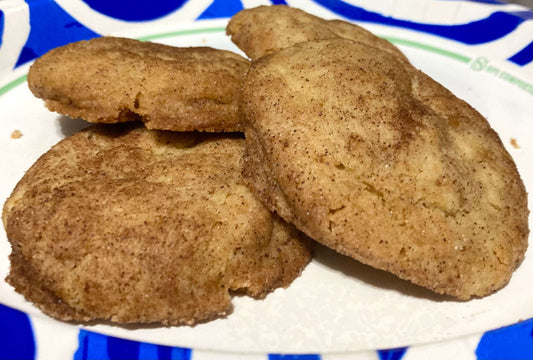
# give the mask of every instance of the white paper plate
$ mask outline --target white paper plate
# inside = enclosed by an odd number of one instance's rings
[[[394,276],[368,267],[321,247],[312,262],[288,289],[279,289],[260,301],[244,297],[233,298],[233,313],[226,318],[191,327],[159,327],[137,328],[98,324],[82,328],[48,318],[3,281],[8,272],[10,247],[3,228],[0,232],[0,303],[29,315],[36,357],[113,358],[113,349],[132,350],[135,358],[202,358],[239,357],[276,358],[277,354],[303,354],[296,358],[340,358],[344,357],[421,359],[453,347],[462,356],[467,352],[473,359],[485,332],[531,318],[533,314],[533,250],[529,248],[524,261],[505,288],[491,296],[466,302],[453,301],[398,279]],[[414,64],[468,102],[487,118],[514,159],[528,191],[533,191],[533,91],[531,69],[506,60],[514,53],[493,55],[487,44],[471,45],[413,30],[414,26],[401,28],[370,22],[358,22],[363,26],[396,44]],[[11,68],[3,67],[0,79],[0,198],[3,203],[24,173],[38,157],[58,141],[87,125],[82,121],[69,119],[50,112],[28,90],[25,78],[30,62]],[[179,11],[159,21],[143,22],[141,27],[108,19],[90,19],[85,25],[96,28],[90,21],[102,21],[106,30],[98,33],[125,36],[180,46],[208,46],[240,52],[223,33],[228,19],[188,21],[175,21],[181,15]],[[340,16],[316,2],[299,2],[300,7],[329,18]],[[0,318],[2,331],[9,334],[8,318]],[[505,47],[498,39],[493,41],[498,49]],[[23,137],[13,138],[13,131],[20,131]],[[142,342],[122,342],[114,337]],[[531,320],[523,326],[531,328]],[[381,352],[376,349],[396,349]]]

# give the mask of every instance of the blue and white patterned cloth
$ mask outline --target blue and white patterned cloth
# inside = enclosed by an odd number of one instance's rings
[[[201,1],[192,12],[189,5],[195,0],[164,1],[121,0],[117,1],[95,0],[0,0],[0,76],[30,62],[51,49],[71,42],[101,36],[121,27],[131,27],[147,22],[165,21],[170,17],[179,15],[181,20],[188,20],[228,18],[243,8],[255,6],[254,0],[223,0]],[[416,14],[407,19],[400,13],[377,11],[378,6],[373,1],[359,1],[359,6],[340,0],[308,0],[328,12],[352,21],[384,25],[418,31],[451,40],[475,48],[481,53],[491,47],[497,47],[499,60],[506,61],[525,70],[525,74],[533,74],[533,33],[531,26],[521,26],[527,22],[533,23],[533,12],[527,8],[505,4],[495,0],[459,1],[446,1],[449,7],[455,7],[449,20],[444,23],[431,22],[433,12],[443,9],[443,1],[433,0],[419,1],[423,5],[415,9]],[[198,350],[132,341],[104,335],[74,327],[77,334],[77,344],[67,356],[77,360],[94,359],[206,359],[213,355]],[[486,360],[499,359],[533,359],[533,320],[529,319],[510,326],[471,336],[465,341],[456,343],[455,358]],[[47,358],[35,330],[35,322],[27,314],[0,304],[0,359],[26,359]],[[364,359],[394,360],[429,359],[435,354],[434,345],[393,348],[346,355],[294,354],[270,354],[245,356],[251,359],[291,360]],[[516,32],[530,32],[516,41]],[[272,4],[287,4],[285,0],[272,0]],[[289,5],[297,5],[306,1],[289,1]],[[458,10],[476,7],[476,12]],[[514,41],[505,43],[505,39],[511,35]],[[533,94],[530,82],[525,89]]]
[[[29,0],[25,3],[21,1],[4,0],[5,4],[0,4],[0,43],[11,40],[8,27],[21,22],[27,23],[27,36],[17,53],[12,53],[12,60],[15,67],[32,60],[53,48],[74,41],[96,37],[108,33],[113,23],[117,26],[154,21],[185,11],[186,5],[193,0],[166,1],[162,0],[143,1],[67,0],[58,1],[46,0]],[[533,20],[533,13],[530,9],[512,7],[496,0],[478,0],[469,2],[486,4],[486,10],[471,18],[463,18],[464,11],[456,11],[456,18],[444,23],[431,23],[432,11],[440,11],[442,1],[429,0],[425,1],[424,10],[420,15],[420,22],[412,19],[407,20],[401,17],[372,10],[372,1],[361,1],[370,7],[357,6],[341,0],[314,0],[313,2],[334,13],[348,20],[366,23],[375,23],[419,31],[435,35],[469,45],[482,45],[503,39],[516,31],[524,22]],[[233,0],[213,0],[197,12],[192,12],[187,20],[226,18],[243,9],[247,1]],[[500,56],[520,66],[532,65],[533,59],[533,33],[523,44],[516,44]],[[95,14],[107,18],[109,22],[92,24],[80,19],[81,16],[89,18]],[[470,6],[468,1],[450,1],[458,9]],[[286,0],[273,0],[272,4],[287,4]],[[73,16],[68,9],[82,9]],[[288,3],[298,5],[302,0]],[[14,35],[15,39],[23,35],[19,33]],[[16,12],[17,7],[25,10]]]
[[[188,360],[198,358],[193,349],[152,344],[122,339],[81,329],[78,335],[78,344],[71,358],[75,360],[86,360],[151,359]],[[483,360],[525,360],[532,359],[533,343],[533,318],[520,323],[487,332],[481,335],[475,346],[463,348],[460,354],[464,356],[459,358]],[[30,319],[25,313],[0,304],[0,359],[36,359],[38,343],[35,338]],[[396,349],[384,349],[360,354],[367,359],[392,360],[431,359],[432,350],[420,352],[416,347],[412,348],[417,350],[415,356],[411,356],[411,348],[405,347]],[[283,354],[265,354],[264,356],[250,355],[245,358],[250,359],[287,360],[326,360],[331,357],[314,354],[301,354],[297,355]],[[354,355],[344,357],[348,359],[353,358]]]

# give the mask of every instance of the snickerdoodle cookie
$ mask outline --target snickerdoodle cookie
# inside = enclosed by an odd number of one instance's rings
[[[263,57],[254,62],[244,84],[242,104],[247,145],[244,161],[244,174],[250,186],[269,208],[314,239],[342,253],[442,294],[448,294],[461,299],[488,295],[505,285],[522,259],[527,246],[528,228],[527,196],[515,164],[496,133],[479,113],[429,77],[391,53],[364,43],[343,39],[304,42]]]
[[[39,159],[27,172],[4,205],[3,220],[8,239],[12,245],[11,268],[7,280],[14,288],[46,313],[59,319],[76,321],[105,320],[120,323],[192,324],[223,316],[230,310],[232,293],[238,291],[259,299],[277,287],[286,287],[298,276],[311,257],[305,236],[268,211],[242,183],[240,163],[245,140],[236,135],[181,133],[148,130],[142,126],[117,125],[95,125],[61,141]]]
[[[355,24],[340,20],[326,20],[308,13],[303,10],[283,5],[275,5],[273,6],[261,6],[240,11],[231,18],[226,29],[227,34],[231,36],[231,40],[253,60],[257,59],[265,55],[291,46],[301,42],[324,39],[343,38],[359,41],[365,44],[376,47],[395,55],[402,61],[408,62],[401,51],[389,42],[377,36]]]
[[[232,52],[206,47],[192,47],[182,48],[124,38],[103,37],[69,44],[52,50],[35,61],[28,74],[28,82],[30,89],[36,97],[43,99],[50,110],[72,117],[79,117],[91,122],[114,123],[140,119],[151,129],[182,131],[237,131],[241,129],[238,113],[238,99],[241,82],[249,66],[249,61]]]

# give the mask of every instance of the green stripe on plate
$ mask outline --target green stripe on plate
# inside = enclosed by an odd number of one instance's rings
[[[469,63],[472,59],[470,57],[457,53],[436,47],[429,45],[420,43],[413,41],[408,40],[399,38],[384,36],[383,38],[389,41],[394,44],[398,44],[412,47],[435,53],[441,55],[446,56],[465,63]]]
[[[12,81],[4,86],[0,88],[0,96],[9,91],[15,87],[25,82],[27,78],[27,75],[24,75]]]
[[[209,28],[191,29],[172,32],[156,34],[139,37],[138,40],[143,41],[149,41],[157,39],[172,37],[178,36],[191,35],[207,33],[221,32],[225,32],[225,27],[215,27],[213,28]]]

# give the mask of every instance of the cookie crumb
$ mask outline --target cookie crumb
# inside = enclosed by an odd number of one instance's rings
[[[20,130],[14,130],[11,134],[11,138],[14,139],[18,139],[22,137],[23,136]]]
[[[520,147],[517,142],[515,138],[511,138],[510,142],[513,147],[513,148],[518,149],[520,149]]]

